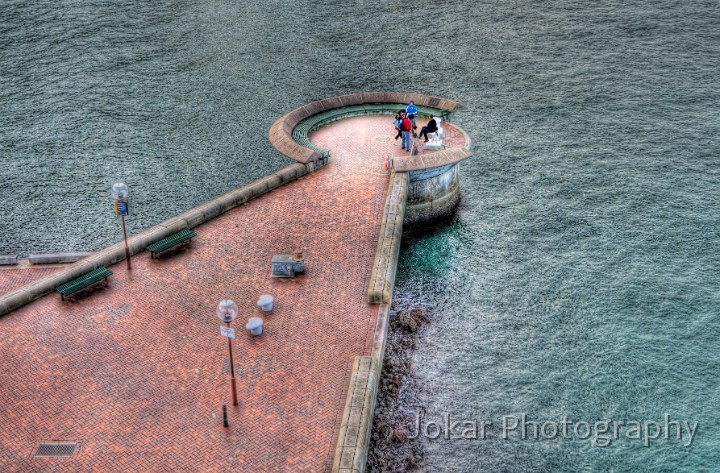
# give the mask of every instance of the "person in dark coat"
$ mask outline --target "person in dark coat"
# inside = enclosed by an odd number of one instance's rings
[[[429,133],[433,133],[438,131],[436,130],[438,130],[436,121],[432,115],[429,116],[430,119],[427,125],[428,126],[423,126],[420,133],[420,136],[424,137],[424,141],[427,142],[429,141],[427,135]]]
[[[395,115],[394,124],[397,131],[397,133],[395,137],[395,141],[396,140],[402,136],[401,126],[403,113],[402,110],[398,110]]]

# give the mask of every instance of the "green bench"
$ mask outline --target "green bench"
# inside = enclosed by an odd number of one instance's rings
[[[316,129],[320,127],[342,119],[356,116],[385,114],[392,115],[397,111],[406,109],[407,104],[399,104],[380,103],[376,104],[364,104],[338,108],[324,111],[303,120],[294,127],[292,134],[293,138],[298,144],[311,149],[319,154],[324,161],[330,156],[330,152],[317,147],[310,142],[309,138],[309,134]],[[432,114],[441,118],[446,121],[449,115],[448,111],[418,106],[418,115],[427,116]]]
[[[157,255],[183,243],[189,242],[197,234],[193,231],[188,229],[184,229],[176,233],[160,240],[147,246],[146,249],[151,252],[151,258],[155,258]]]
[[[65,301],[65,297],[70,295],[104,280],[107,284],[107,278],[114,273],[111,271],[104,267],[100,267],[57,287],[55,290],[61,294],[61,299]]]

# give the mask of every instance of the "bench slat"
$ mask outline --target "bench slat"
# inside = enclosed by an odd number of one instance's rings
[[[102,267],[103,271],[99,271],[95,270],[91,272],[77,278],[56,288],[60,292],[68,291],[74,292],[73,289],[75,287],[84,287],[112,275],[111,271],[106,269]]]
[[[105,268],[101,267],[93,270],[78,277],[58,287],[67,286],[80,283],[87,279],[92,279],[96,277],[100,274],[104,274],[110,271]]]
[[[188,229],[184,229],[159,241],[146,246],[146,249],[152,253],[153,255],[159,253],[190,239],[197,235],[195,232]]]
[[[113,274],[111,271],[104,267],[99,267],[83,275],[57,287],[55,290],[60,293],[63,297],[71,294],[87,287],[108,277]]]

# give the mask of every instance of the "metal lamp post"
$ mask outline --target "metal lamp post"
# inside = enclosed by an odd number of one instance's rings
[[[236,389],[236,384],[234,372],[234,366],[232,352],[232,338],[234,338],[234,331],[230,327],[230,323],[237,317],[238,311],[237,305],[231,300],[221,300],[217,308],[216,313],[219,319],[226,324],[227,327],[221,327],[221,334],[228,338],[229,355],[230,363],[231,381],[233,405],[236,406],[238,405]]]
[[[128,193],[128,186],[121,182],[113,183],[111,190],[113,196],[115,200],[114,207],[116,215],[120,215],[122,220],[122,224],[124,237],[127,266],[128,270],[131,270],[130,252],[127,239],[127,233],[126,229],[125,216],[128,215],[128,204],[126,200]]]

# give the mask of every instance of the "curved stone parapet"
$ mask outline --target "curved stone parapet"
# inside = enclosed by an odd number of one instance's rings
[[[393,169],[397,172],[410,172],[434,169],[457,163],[472,156],[472,153],[464,146],[457,146],[442,150],[414,156],[401,156],[394,159]]]
[[[445,111],[450,113],[463,108],[458,102],[448,99],[428,95],[396,92],[367,92],[333,97],[309,103],[282,116],[271,127],[269,133],[270,142],[279,152],[292,159],[307,165],[322,158],[319,153],[296,142],[293,138],[293,131],[300,122],[312,116],[329,110],[365,104],[407,104],[411,100],[415,101],[416,105],[420,107],[427,107]]]
[[[456,101],[427,95],[390,92],[373,92],[340,96],[313,102],[290,112],[278,119],[272,126],[269,133],[270,142],[279,152],[307,166],[310,172],[325,164],[329,154],[313,146],[307,138],[308,132],[332,119],[337,119],[356,114],[386,114],[396,110],[398,104],[406,104],[413,99],[419,108],[437,110],[446,118],[451,113],[464,107]],[[452,214],[460,199],[458,163],[472,156],[470,138],[465,131],[445,120],[443,127],[457,132],[447,148],[437,151],[396,157],[392,163],[395,173],[409,173],[405,223],[410,226],[447,217]],[[391,104],[395,107],[379,107],[378,104]]]

